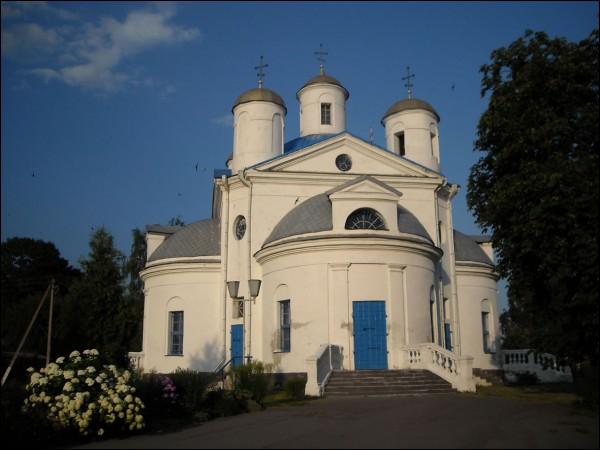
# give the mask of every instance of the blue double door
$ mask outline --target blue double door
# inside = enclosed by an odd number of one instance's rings
[[[387,359],[387,333],[385,305],[385,301],[353,301],[354,348],[355,370],[384,370],[388,368]]]
[[[243,325],[231,325],[231,346],[230,350],[231,354],[232,364],[235,367],[243,364],[244,352],[244,334]]]

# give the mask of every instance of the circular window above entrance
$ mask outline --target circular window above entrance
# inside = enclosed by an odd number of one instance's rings
[[[234,223],[234,230],[235,236],[237,240],[241,240],[244,236],[246,231],[246,221],[245,217],[240,215],[236,219]]]
[[[341,171],[345,171],[343,172],[350,170],[352,166],[352,162],[350,157],[346,154],[342,154],[338,155],[335,161],[337,168]]]

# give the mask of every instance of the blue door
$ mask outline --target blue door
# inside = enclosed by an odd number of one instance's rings
[[[385,301],[355,301],[353,304],[354,348],[355,366],[356,370],[379,369],[387,369],[387,337],[386,324]]]
[[[243,325],[231,325],[231,354],[232,364],[234,367],[243,364],[244,342],[244,336]]]

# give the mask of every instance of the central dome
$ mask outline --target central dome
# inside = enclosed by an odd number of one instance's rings
[[[232,112],[238,105],[254,101],[258,101],[269,102],[274,103],[283,107],[287,114],[287,109],[285,103],[281,97],[275,92],[269,89],[263,88],[254,88],[243,93],[237,98],[232,108]]]
[[[410,99],[405,99],[398,101],[391,106],[386,112],[381,120],[382,124],[387,117],[396,113],[408,110],[425,110],[430,112],[434,114],[439,122],[440,118],[433,106],[428,103],[424,101],[419,99],[412,98]]]
[[[342,88],[344,92],[345,98],[347,100],[349,96],[349,93],[339,80],[323,73],[318,75],[317,75],[312,78],[305,83],[298,91],[299,93],[303,89],[310,85],[323,83],[336,85]],[[298,93],[297,96],[298,98]]]

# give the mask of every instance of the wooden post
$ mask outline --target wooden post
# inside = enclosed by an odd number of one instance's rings
[[[52,284],[49,284],[38,306],[18,347],[12,359],[3,376],[0,386],[3,386],[25,342],[37,317],[52,286]]]
[[[52,328],[53,312],[53,307],[55,287],[55,282],[54,277],[51,282],[50,301],[49,310],[48,331],[47,340],[46,363],[47,367],[50,361],[51,345]]]

